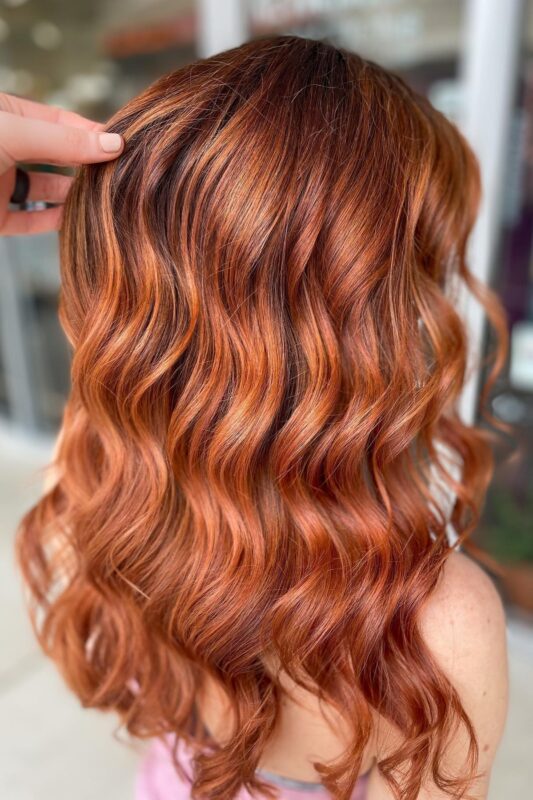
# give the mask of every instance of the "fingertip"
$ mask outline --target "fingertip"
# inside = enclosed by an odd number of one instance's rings
[[[124,144],[124,140],[118,133],[103,132],[99,134],[99,142],[102,152],[111,157],[116,156],[123,150]]]

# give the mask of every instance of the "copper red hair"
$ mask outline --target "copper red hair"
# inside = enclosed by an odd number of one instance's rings
[[[344,757],[334,764],[314,764],[334,799],[346,800],[354,787],[376,711],[400,729],[405,742],[378,766],[401,800],[415,800],[426,773],[450,797],[460,797],[477,765],[477,737],[458,695],[422,640],[417,621],[451,551],[448,522],[463,543],[474,529],[493,470],[490,439],[483,427],[464,425],[456,407],[466,373],[467,335],[451,287],[464,283],[482,303],[499,338],[484,400],[505,358],[505,315],[494,293],[474,279],[467,265],[467,242],[479,208],[480,178],[477,160],[456,126],[395,74],[351,52],[292,35],[259,39],[166,75],[119,111],[107,127],[125,136],[125,152],[114,162],[81,167],[66,204],[61,239],[60,319],[73,349],[72,382],[55,462],[56,482],[22,519],[17,549],[41,643],[85,706],[116,710],[132,735],[146,737],[170,732],[202,747],[205,731],[191,720],[205,674],[216,680],[231,702],[236,723],[231,738],[210,752],[196,750],[193,798],[231,800],[241,787],[274,793],[254,772],[279,715],[282,690],[275,665],[342,714],[352,735]],[[442,767],[443,753],[458,724],[471,736],[466,773],[449,777]],[[436,487],[436,481],[457,495],[450,512]],[[455,476],[443,452],[455,455],[463,476]]]

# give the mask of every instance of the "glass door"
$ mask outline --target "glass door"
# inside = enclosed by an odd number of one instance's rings
[[[477,543],[506,567],[499,578],[505,596],[518,615],[533,620],[533,0],[528,0],[525,10],[521,47],[518,57],[517,83],[504,165],[503,193],[499,211],[497,245],[493,255],[493,281],[507,312],[510,340],[510,348],[507,366],[491,395],[492,414],[513,426],[513,434],[500,444],[494,480],[488,494],[482,521],[476,534]]]

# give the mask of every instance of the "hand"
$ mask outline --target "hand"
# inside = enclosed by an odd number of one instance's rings
[[[15,186],[15,166],[17,162],[63,165],[69,166],[107,161],[117,157],[123,151],[124,141],[118,134],[103,132],[103,125],[85,118],[73,112],[0,93],[0,234],[6,235],[39,233],[60,228],[62,206],[73,178],[64,175],[39,172],[28,172],[30,181],[28,201],[46,201],[60,205],[40,211],[9,210],[9,199]]]

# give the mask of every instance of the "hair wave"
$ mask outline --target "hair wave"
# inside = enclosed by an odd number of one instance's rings
[[[326,42],[280,36],[261,38],[168,74],[122,108],[106,127],[125,136],[125,152],[114,162],[81,167],[69,195],[61,234],[60,320],[72,347],[72,383],[54,461],[55,482],[21,520],[16,544],[39,640],[85,706],[116,710],[132,735],[146,737],[172,732],[197,747],[192,798],[229,799],[243,786],[276,797],[275,789],[254,773],[279,716],[282,689],[277,667],[343,715],[352,736],[345,754],[336,764],[314,764],[329,792],[339,800],[350,798],[377,712],[398,726],[405,743],[377,766],[401,800],[414,800],[427,772],[442,791],[459,798],[477,764],[477,737],[457,693],[434,661],[418,630],[418,612],[437,584],[444,561],[474,530],[493,470],[489,431],[462,423],[456,404],[467,375],[467,334],[450,287],[463,282],[482,304],[498,337],[483,403],[506,357],[504,310],[492,290],[476,281],[467,266],[466,246],[480,204],[480,172],[474,154],[455,125],[393,72]],[[230,700],[236,724],[230,740],[206,753],[193,705],[208,673]],[[447,742],[459,723],[470,735],[469,773],[451,778],[441,768]],[[455,546],[448,539],[449,523],[458,535]]]

